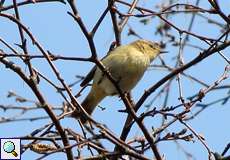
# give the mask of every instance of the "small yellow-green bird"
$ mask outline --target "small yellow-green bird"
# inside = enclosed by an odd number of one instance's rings
[[[127,92],[131,91],[142,77],[144,73],[147,69],[150,64],[161,52],[161,46],[157,43],[145,40],[138,40],[126,45],[120,46],[109,52],[107,56],[101,61],[106,68],[111,74],[114,79],[118,84],[120,88],[123,92]],[[99,68],[95,67],[86,77],[81,84],[81,86],[85,86],[93,78],[93,83],[91,89],[89,93],[85,99],[81,104],[87,113],[91,115],[95,108],[104,97],[118,94],[118,92],[114,85]],[[73,116],[78,119],[80,114],[81,123],[84,123],[88,120],[83,115],[78,113],[74,113]]]

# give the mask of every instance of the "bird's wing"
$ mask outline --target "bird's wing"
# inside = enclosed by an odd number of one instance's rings
[[[80,86],[82,87],[86,85],[93,79],[95,72],[97,68],[96,64],[85,77],[81,83]],[[110,53],[109,51],[107,54],[107,55],[102,58],[101,61],[107,57]]]
[[[81,83],[80,86],[82,87],[86,85],[93,79],[95,72],[97,68],[96,64],[85,77]],[[109,52],[100,60],[102,61],[103,60],[107,57],[112,53],[114,52],[111,52],[115,49],[114,48],[110,48]]]
[[[81,82],[80,86],[82,87],[88,84],[93,78],[97,67],[96,68],[96,64],[91,70],[85,77],[83,81]]]

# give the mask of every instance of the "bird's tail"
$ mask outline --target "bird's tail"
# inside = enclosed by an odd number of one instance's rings
[[[104,91],[103,91],[99,88],[95,86],[94,85],[91,89],[90,93],[87,96],[84,100],[81,105],[82,105],[82,106],[89,115],[91,115],[95,108],[98,104],[106,95]],[[86,123],[87,119],[87,117],[82,114],[76,114],[72,115],[76,118],[79,118],[80,116],[80,119],[83,124]]]

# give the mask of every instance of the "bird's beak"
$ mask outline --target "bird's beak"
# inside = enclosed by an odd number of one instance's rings
[[[160,51],[160,54],[164,54],[169,52],[168,51]]]

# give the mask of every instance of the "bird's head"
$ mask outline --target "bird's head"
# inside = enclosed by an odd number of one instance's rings
[[[164,53],[161,50],[161,48],[159,44],[155,42],[144,40],[138,40],[134,42],[133,41],[132,45],[144,54],[149,56],[150,60],[151,61],[155,59],[159,54]]]

